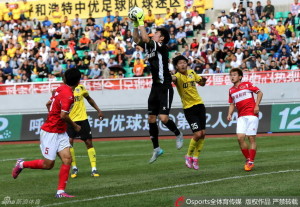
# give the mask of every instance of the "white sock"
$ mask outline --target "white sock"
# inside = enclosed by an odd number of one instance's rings
[[[92,167],[92,171],[97,170],[96,167]]]
[[[159,147],[158,147],[154,149],[157,153],[158,152],[162,149]]]
[[[25,168],[23,166],[23,162],[25,162],[24,161],[20,162],[19,166],[22,168]]]
[[[57,190],[57,194],[60,194],[66,192],[63,190]]]

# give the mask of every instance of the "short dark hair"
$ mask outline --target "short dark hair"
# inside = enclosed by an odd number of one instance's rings
[[[188,63],[188,59],[184,56],[183,55],[179,55],[177,56],[174,58],[173,58],[172,62],[175,67],[176,67],[177,63],[181,60],[187,61],[185,62]]]
[[[79,81],[80,81],[81,75],[80,71],[78,69],[74,69],[74,68],[72,69],[68,69],[64,74],[64,80],[65,84],[69,85],[70,86],[74,86],[78,85]]]
[[[243,77],[243,71],[241,69],[237,68],[232,68],[229,73],[230,74],[234,72],[237,72],[238,74],[238,75]]]
[[[164,38],[163,42],[164,44],[168,44],[169,40],[170,40],[170,36],[168,31],[164,28],[157,28],[156,31],[159,31]]]

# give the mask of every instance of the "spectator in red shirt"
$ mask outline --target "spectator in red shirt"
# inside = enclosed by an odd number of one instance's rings
[[[198,48],[199,46],[199,41],[198,43],[196,36],[195,38],[194,36],[193,41],[191,44],[190,48],[191,50],[195,48]]]
[[[233,51],[234,49],[234,43],[230,37],[226,39],[226,44],[225,42],[224,47],[226,47],[230,50]]]
[[[85,36],[85,34],[83,34],[79,41],[79,45],[77,49],[80,50],[88,50],[89,48],[90,39]]]

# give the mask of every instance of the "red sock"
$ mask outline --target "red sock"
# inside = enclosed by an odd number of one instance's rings
[[[256,152],[256,151],[257,150],[253,149],[248,150],[250,151],[250,161],[252,161],[253,162],[255,158]]]
[[[62,164],[60,169],[59,176],[58,190],[65,190],[69,175],[70,167],[71,167],[70,165],[66,165]]]
[[[44,160],[33,160],[31,161],[24,161],[23,164],[23,168],[39,169],[43,169]]]
[[[248,149],[241,149],[242,152],[246,159],[249,159],[249,153]]]

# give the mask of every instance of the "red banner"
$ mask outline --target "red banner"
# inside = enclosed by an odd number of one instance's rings
[[[86,80],[81,82],[89,91],[110,90],[118,90],[137,89],[150,88],[152,84],[152,80],[151,77],[144,77],[140,78],[134,78],[112,79],[108,79]],[[259,72],[254,72],[244,73],[243,81],[249,81],[255,84],[279,83],[296,82],[300,82],[300,70],[295,70],[291,71],[281,71]],[[30,94],[48,93],[62,84],[62,82],[33,82],[29,83],[7,84],[0,85],[0,95]],[[232,85],[230,78],[228,74],[214,74],[210,75],[202,75],[208,79],[206,85],[210,86],[221,85]]]

